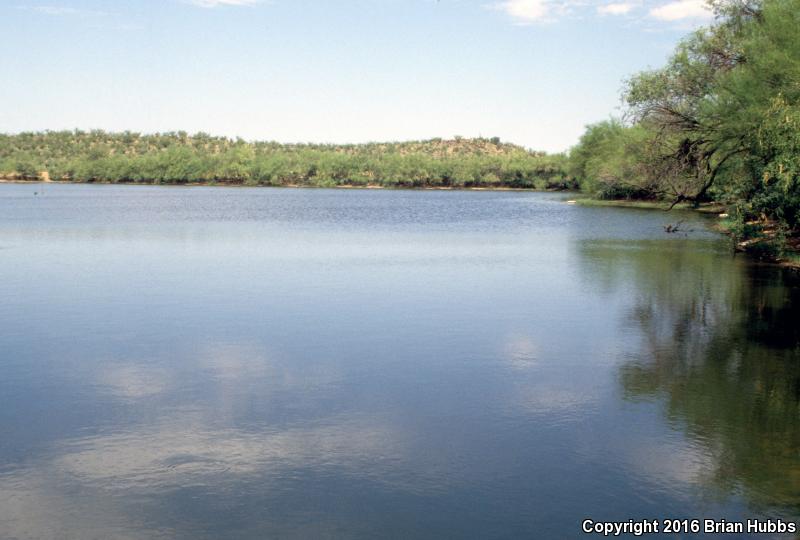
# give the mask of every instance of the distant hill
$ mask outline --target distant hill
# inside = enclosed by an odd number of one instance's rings
[[[97,131],[53,131],[0,136],[0,176],[6,179],[87,182],[118,182],[133,183],[277,185],[416,187],[496,187],[552,189],[573,187],[566,173],[566,156],[536,152],[492,138],[462,138],[399,142],[334,145],[330,144],[285,144],[274,142],[250,142],[200,133],[192,135],[178,132],[145,135],[131,132],[112,133]]]

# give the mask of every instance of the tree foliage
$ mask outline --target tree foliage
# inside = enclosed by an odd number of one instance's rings
[[[716,0],[711,3],[717,17],[714,23],[691,34],[679,44],[665,67],[635,74],[628,82],[625,94],[631,125],[616,124],[613,130],[605,129],[606,146],[596,144],[598,125],[590,126],[580,143],[572,152],[572,169],[583,184],[593,186],[610,170],[615,171],[614,183],[647,187],[637,196],[658,196],[675,202],[688,201],[698,203],[714,199],[734,205],[742,219],[762,218],[778,220],[788,228],[797,228],[800,223],[800,51],[800,0]],[[638,165],[624,169],[617,166],[621,149],[636,130],[640,130],[642,146],[634,146],[629,157]]]
[[[567,158],[563,155],[548,155],[501,142],[498,138],[418,141],[399,143],[374,143],[358,145],[284,144],[270,142],[251,142],[212,136],[202,133],[191,135],[181,132],[147,135],[128,132],[121,133],[62,131],[0,135],[0,175],[20,179],[38,179],[46,172],[50,179],[83,182],[182,183],[222,183],[252,185],[305,185],[309,186],[368,185],[408,187],[483,187],[566,188],[572,186],[566,170]]]
[[[577,145],[570,154],[570,174],[580,180],[581,189],[601,198],[654,198],[657,194],[656,187],[648,182],[643,167],[647,159],[648,143],[651,138],[650,132],[643,125],[625,126],[620,120],[612,119],[588,126]]]

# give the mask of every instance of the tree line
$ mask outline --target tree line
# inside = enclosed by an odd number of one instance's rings
[[[728,205],[741,227],[756,221],[776,223],[783,232],[796,231],[800,225],[800,0],[713,0],[709,3],[716,16],[713,23],[690,34],[677,46],[665,67],[636,74],[626,82],[624,97],[627,109],[623,117],[590,125],[570,154],[569,173],[578,179],[582,189],[603,198],[663,199],[674,204],[681,202],[698,204],[714,200]]]
[[[777,223],[782,234],[791,234],[800,227],[800,0],[708,0],[715,15],[714,23],[693,32],[680,42],[665,67],[636,74],[626,81],[624,95],[626,106],[624,116],[590,125],[568,155],[536,152],[491,138],[416,141],[351,145],[287,144],[256,142],[180,132],[153,134],[68,131],[0,135],[0,177],[21,179],[49,179],[84,182],[221,183],[256,185],[431,187],[499,187],[553,189],[578,188],[596,197],[656,200],[697,204],[716,200],[731,209],[742,232],[754,221]]]
[[[561,189],[577,187],[567,174],[567,156],[535,152],[491,138],[414,141],[399,143],[376,143],[351,145],[301,144],[283,144],[272,142],[250,142],[200,133],[191,135],[184,132],[149,134],[75,130],[0,135],[0,174],[6,178],[26,180],[48,179],[79,182],[121,182],[161,184],[215,183],[278,186],[286,185],[332,187],[337,185],[403,187],[490,187]]]

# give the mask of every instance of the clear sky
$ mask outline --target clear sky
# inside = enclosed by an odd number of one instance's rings
[[[710,18],[701,0],[229,0],[0,0],[0,132],[54,129],[95,128],[146,132],[180,130],[285,142],[356,142],[460,136],[494,136],[531,148],[559,152],[574,144],[585,126],[619,111],[622,81],[637,70],[662,65],[676,42],[692,28]]]

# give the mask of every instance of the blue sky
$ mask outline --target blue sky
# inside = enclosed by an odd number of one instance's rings
[[[710,20],[701,0],[149,0],[1,0],[0,5],[0,66],[4,75],[0,90],[0,132],[53,129],[96,128],[147,132],[178,130],[287,142],[356,142],[460,136],[494,136],[535,149],[564,151],[576,142],[585,125],[619,112],[622,81],[637,70],[662,65],[676,42],[692,28]]]

